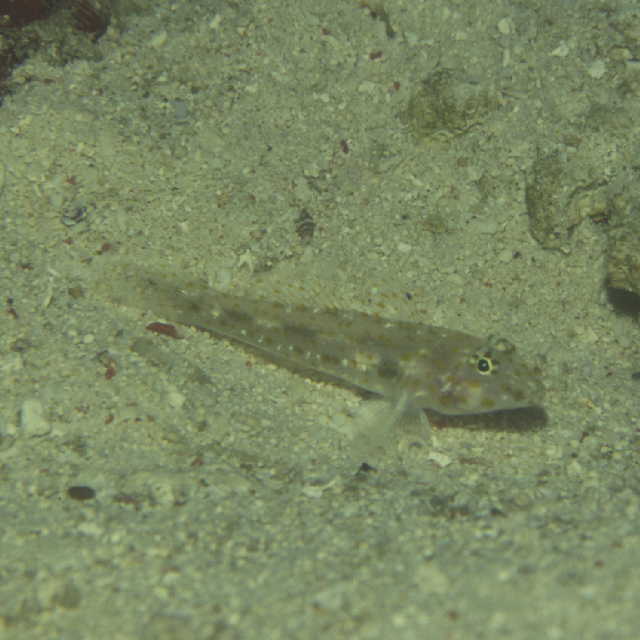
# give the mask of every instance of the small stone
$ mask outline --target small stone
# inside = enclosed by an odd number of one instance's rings
[[[37,437],[47,435],[51,430],[51,426],[44,415],[44,410],[40,401],[35,398],[31,398],[24,401],[20,410],[20,426],[25,435],[32,437]]]
[[[82,485],[75,485],[67,488],[67,495],[72,499],[80,501],[89,500],[94,498],[96,494],[94,489],[88,486]]]
[[[601,59],[596,60],[588,67],[587,72],[590,77],[594,79],[600,79],[605,75],[606,71],[606,63]]]
[[[551,52],[551,55],[557,57],[566,57],[569,53],[570,49],[566,42],[562,41],[558,47]]]
[[[508,18],[502,18],[497,25],[499,32],[504,35],[509,35],[511,32],[511,20]]]
[[[155,49],[159,49],[163,47],[167,42],[168,36],[167,32],[163,30],[153,36],[152,37],[149,42],[150,46]]]
[[[167,398],[170,406],[175,409],[179,409],[182,408],[186,400],[186,397],[176,389],[173,388],[169,390]]]

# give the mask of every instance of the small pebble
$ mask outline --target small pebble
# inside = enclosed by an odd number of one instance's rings
[[[37,437],[47,435],[51,430],[51,426],[44,415],[44,410],[40,401],[35,398],[29,398],[24,401],[20,410],[20,426],[24,434],[31,437]]]
[[[150,39],[149,43],[151,47],[155,49],[159,49],[165,45],[168,39],[168,35],[166,31],[161,31],[156,34]]]
[[[93,499],[95,497],[96,493],[94,489],[90,487],[81,485],[74,486],[68,487],[67,491],[67,495],[71,498],[75,500],[82,501]]]

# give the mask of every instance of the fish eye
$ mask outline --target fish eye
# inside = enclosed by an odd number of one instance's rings
[[[486,375],[491,374],[494,369],[494,364],[491,358],[487,356],[478,356],[475,363],[476,368],[478,372],[482,375]]]

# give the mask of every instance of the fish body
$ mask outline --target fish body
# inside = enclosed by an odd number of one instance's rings
[[[331,308],[318,309],[308,306],[248,298],[201,287],[194,291],[176,286],[153,276],[141,276],[145,280],[133,304],[163,315],[166,320],[192,326],[246,346],[277,362],[283,363],[297,370],[311,371],[380,395],[408,409],[428,409],[450,415],[474,414],[536,406],[541,406],[543,390],[539,372],[522,361],[510,341],[493,336],[482,338],[452,329],[411,322],[388,319],[374,314]]]

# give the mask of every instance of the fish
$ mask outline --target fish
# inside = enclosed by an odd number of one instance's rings
[[[136,268],[129,273],[114,301],[158,314],[165,320],[193,327],[220,338],[242,345],[263,357],[298,372],[315,374],[347,387],[359,389],[391,401],[398,415],[427,409],[445,415],[469,415],[542,406],[544,389],[539,369],[526,363],[509,340],[498,336],[478,337],[459,330],[384,317],[377,314],[331,307],[317,307],[251,297],[215,290],[204,284],[184,286],[160,274],[147,273]]]

